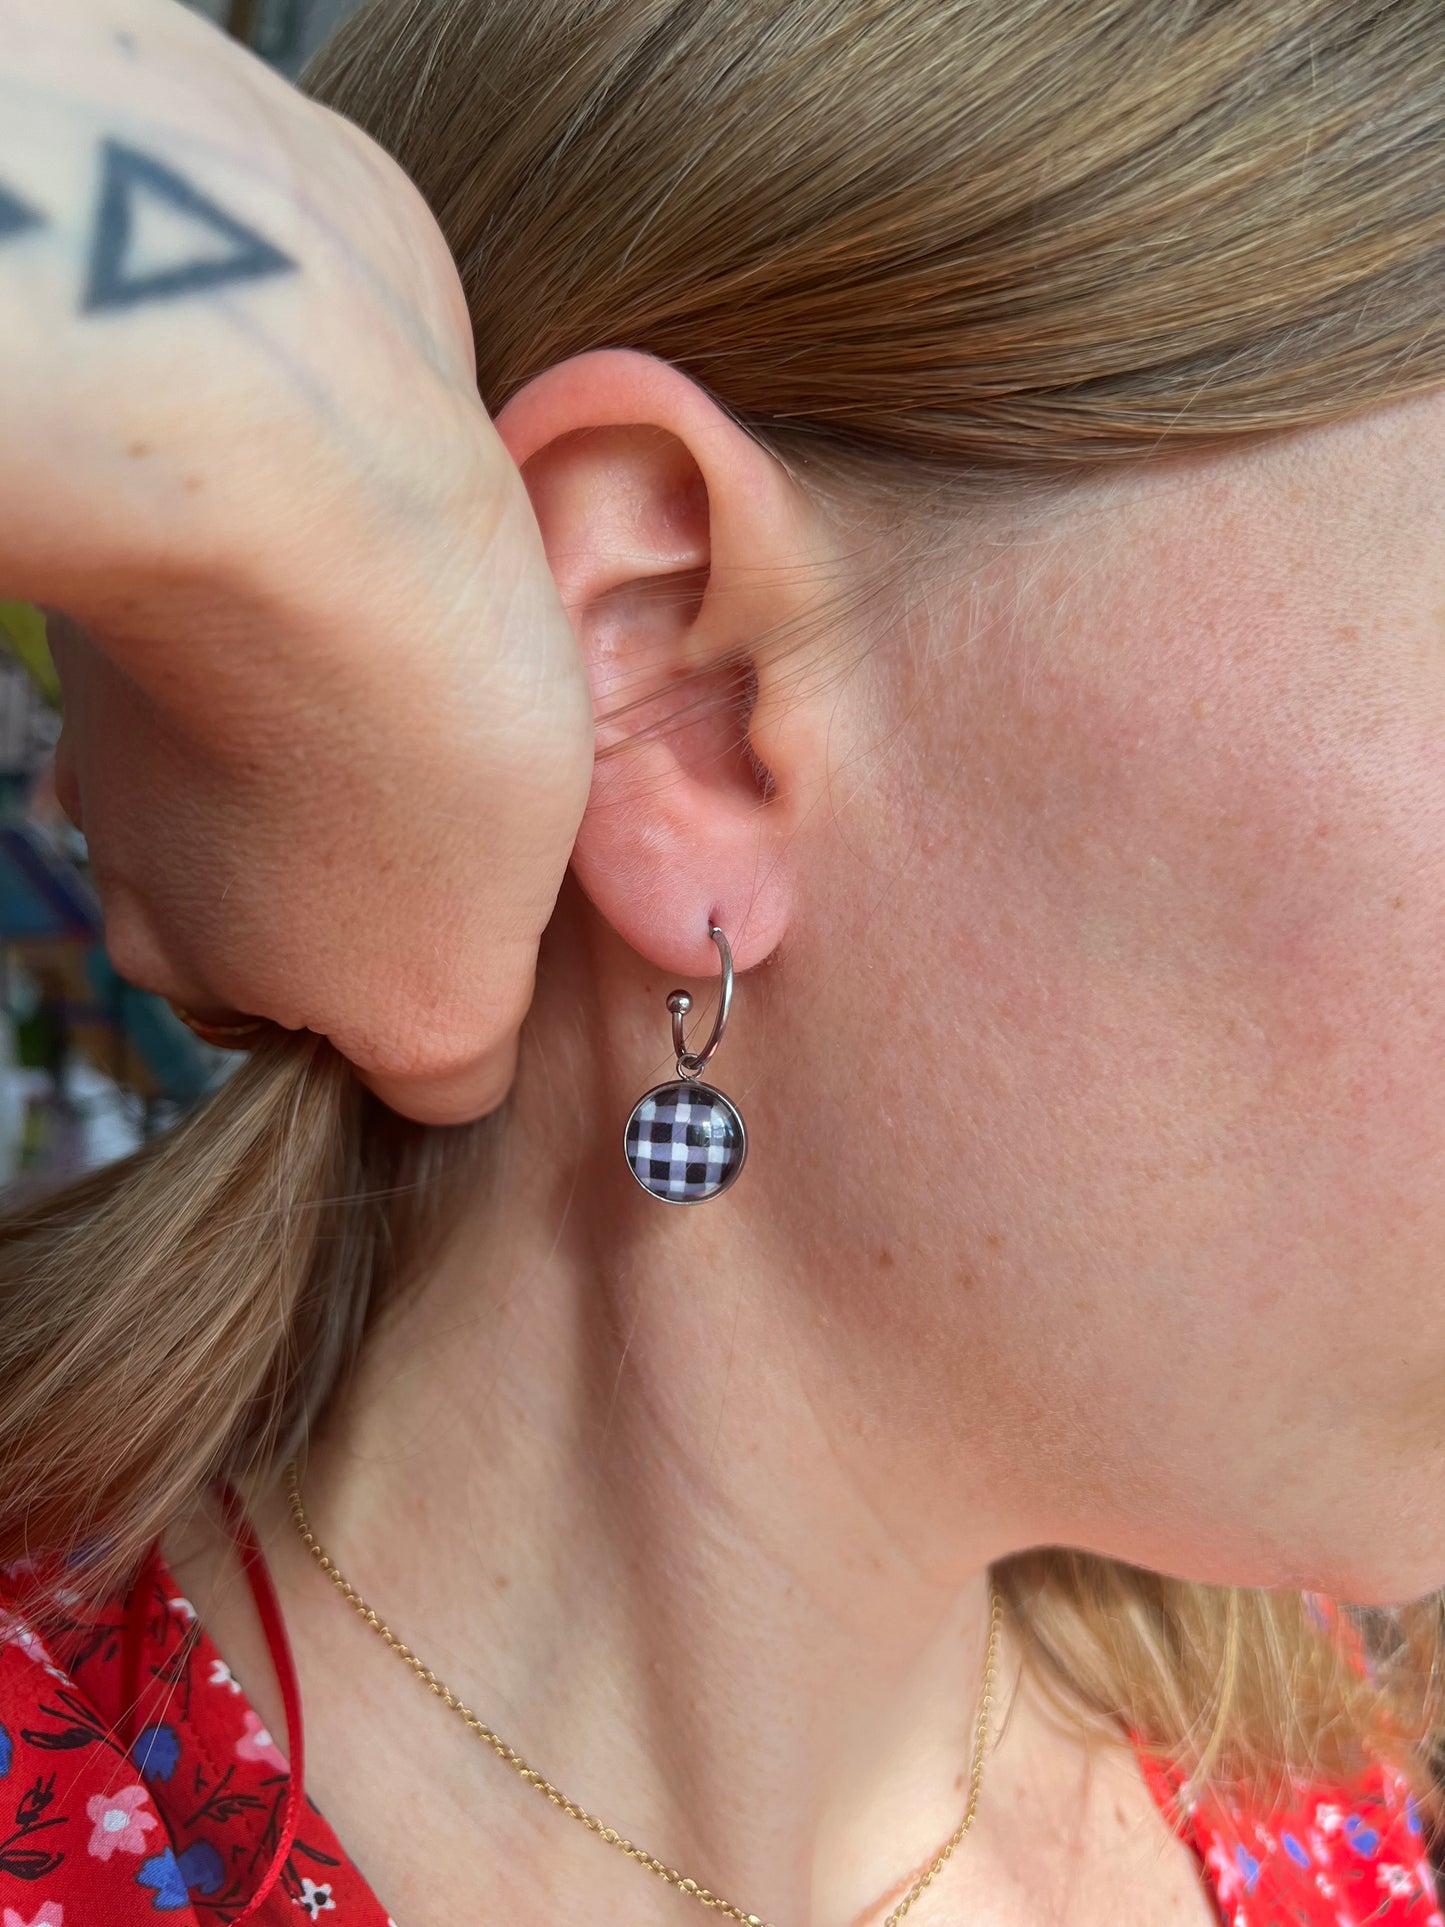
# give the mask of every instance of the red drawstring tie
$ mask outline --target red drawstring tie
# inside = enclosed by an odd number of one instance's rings
[[[280,1605],[256,1535],[239,1496],[230,1485],[217,1485],[216,1493],[254,1599],[281,1692],[286,1719],[289,1780],[275,1851],[254,1894],[240,1913],[231,1916],[232,1927],[253,1921],[279,1882],[296,1838],[304,1798],[304,1735],[299,1683]],[[146,1587],[138,1584],[133,1590],[124,1635],[121,1738],[128,1755],[133,1746],[141,1689],[141,1668],[147,1606]]]
[[[228,1484],[219,1488],[219,1496],[254,1598],[281,1691],[287,1727],[287,1746],[290,1776],[275,1853],[253,1897],[239,1915],[233,1916],[233,1927],[254,1919],[280,1879],[298,1831],[304,1799],[304,1735],[299,1683],[280,1605],[255,1532],[238,1494]]]

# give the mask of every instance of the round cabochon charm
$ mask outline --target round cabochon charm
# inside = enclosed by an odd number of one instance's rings
[[[730,1012],[734,976],[730,944],[721,928],[710,921],[708,933],[719,951],[721,970],[717,1008],[708,1041],[699,1049],[689,1050],[684,1022],[693,1000],[685,989],[672,990],[667,998],[677,1070],[675,1079],[648,1090],[632,1109],[625,1128],[624,1148],[629,1170],[649,1195],[668,1203],[697,1203],[720,1195],[739,1176],[746,1152],[746,1133],[741,1115],[732,1100],[700,1079],[723,1036]]]
[[[743,1166],[746,1150],[746,1133],[741,1115],[730,1099],[716,1089],[691,1079],[681,1078],[650,1089],[636,1104],[626,1123],[625,1148],[629,1167],[640,1185],[653,1196],[666,1202],[695,1203],[717,1196],[735,1180]]]

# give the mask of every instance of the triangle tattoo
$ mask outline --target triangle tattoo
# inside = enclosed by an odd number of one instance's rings
[[[18,233],[45,225],[44,217],[0,185],[0,242]]]
[[[109,139],[102,146],[102,176],[92,236],[83,311],[89,313],[137,306],[294,270],[297,264],[254,230],[226,212],[171,168],[135,149]],[[196,229],[197,258],[147,270],[137,262],[136,223],[148,204],[182,217]],[[217,240],[227,244],[225,253],[214,252]]]

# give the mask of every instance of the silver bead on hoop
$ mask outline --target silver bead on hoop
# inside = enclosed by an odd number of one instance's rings
[[[730,1013],[733,987],[733,966],[730,945],[720,926],[709,924],[709,935],[720,950],[721,978],[717,1010],[709,1037],[700,1050],[688,1050],[684,1021],[694,1001],[686,990],[676,989],[668,994],[677,1077],[646,1092],[633,1108],[625,1128],[624,1149],[631,1174],[649,1195],[669,1203],[697,1203],[716,1197],[736,1180],[746,1156],[747,1138],[742,1116],[731,1099],[701,1080],[701,1075],[721,1042]]]

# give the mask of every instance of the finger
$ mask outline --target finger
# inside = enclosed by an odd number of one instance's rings
[[[63,728],[53,757],[52,781],[57,804],[74,828],[83,834],[84,828],[80,786],[77,772]]]
[[[168,1006],[183,1025],[204,1042],[215,1048],[231,1051],[247,1051],[257,1046],[265,1037],[275,1034],[274,1029],[266,1020],[247,1016],[235,1011],[200,1013],[175,1001]]]
[[[230,1011],[223,998],[197,974],[179,963],[156,929],[139,894],[98,867],[92,873],[101,902],[104,946],[116,974],[133,988],[150,993],[200,1016]]]
[[[367,1002],[384,1015],[365,1017],[367,1003],[352,1006],[344,1022],[312,1022],[355,1067],[363,1082],[389,1107],[420,1122],[439,1125],[463,1124],[489,1114],[505,1100],[516,1074],[520,1032],[534,996],[537,961],[537,938],[500,938],[492,931],[481,954],[430,988],[426,967],[418,957],[403,974],[390,966],[385,979],[394,983],[399,973],[413,989],[398,1003],[390,993]],[[478,986],[469,1000],[456,997],[457,982]],[[422,1012],[432,1012],[431,1022],[418,1021]]]
[[[437,1074],[405,1076],[358,1071],[362,1081],[388,1107],[422,1124],[455,1125],[471,1122],[494,1111],[507,1097],[516,1075],[520,1033],[513,1032],[471,1063]]]
[[[55,793],[59,806],[77,830],[84,832],[82,797],[79,767],[83,754],[80,744],[83,737],[81,719],[86,675],[96,656],[83,627],[61,612],[50,610],[47,614],[47,640],[62,689],[62,724],[53,759]]]

